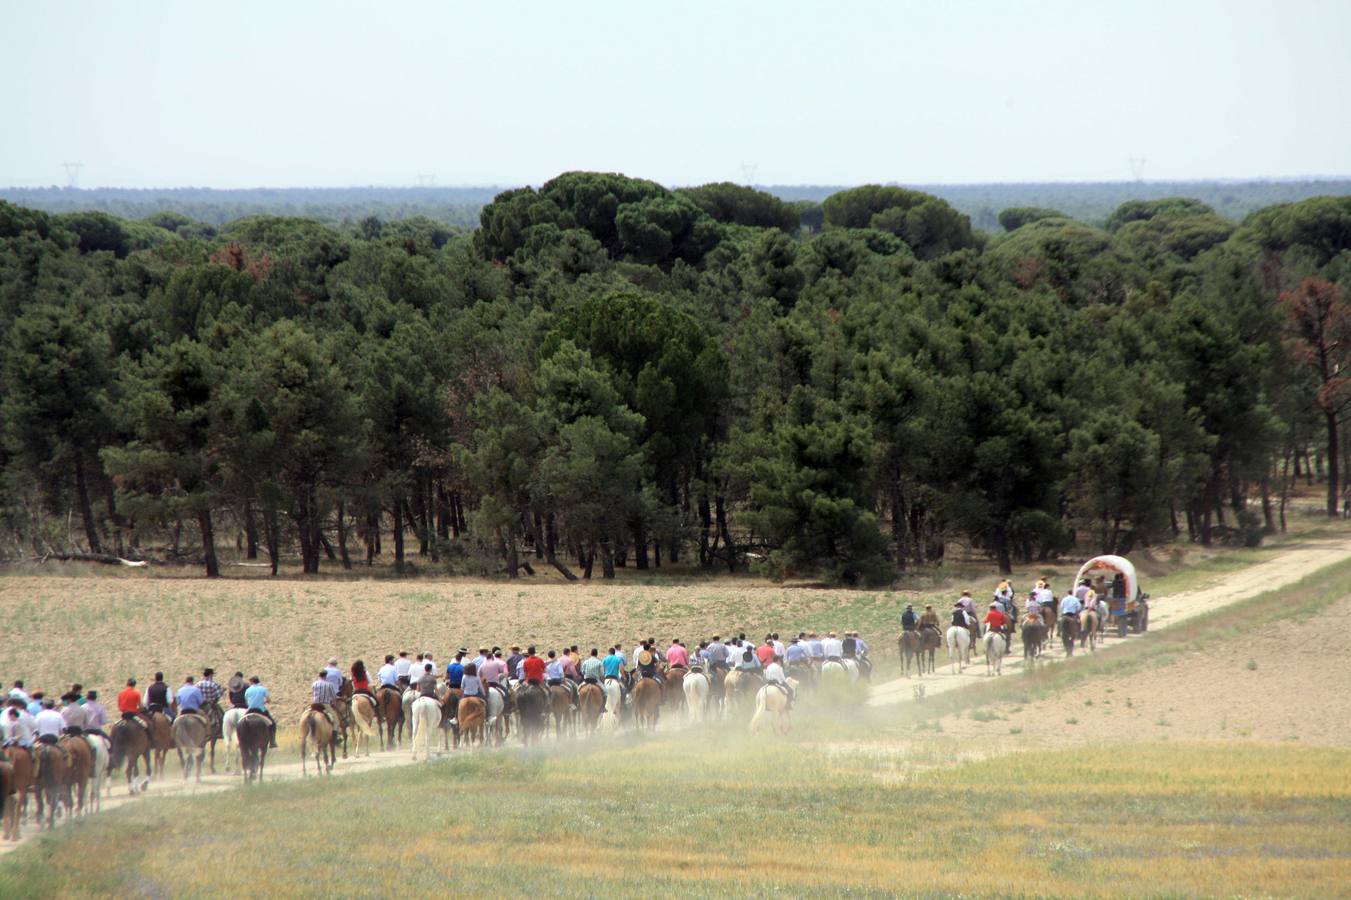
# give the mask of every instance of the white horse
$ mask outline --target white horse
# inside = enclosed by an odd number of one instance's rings
[[[821,672],[822,682],[843,678],[850,683],[857,682],[860,676],[860,671],[856,662],[850,659],[841,659],[837,660],[828,660],[822,665]]]
[[[987,675],[1002,675],[1002,660],[1006,649],[1004,636],[992,630],[987,630],[982,639],[984,644],[987,667]]]
[[[506,735],[507,717],[503,715],[505,701],[500,691],[491,688],[486,690],[486,707],[485,744],[490,738],[500,745],[505,742]]]
[[[605,692],[606,702],[605,710],[601,718],[601,727],[611,731],[618,731],[620,727],[620,712],[623,706],[624,698],[622,687],[619,682],[613,679],[606,679],[602,685]]]
[[[788,697],[786,692],[774,684],[767,684],[757,691],[755,699],[755,712],[750,723],[751,733],[757,733],[765,722],[771,723],[776,731],[787,734],[790,726],[788,714]]]
[[[112,781],[108,770],[110,759],[110,741],[101,735],[95,734],[84,734],[85,739],[90,747],[93,762],[90,778],[91,788],[89,811],[96,812],[101,809],[101,788],[106,781],[109,795],[111,795]]]
[[[228,774],[231,770],[232,762],[239,762],[242,772],[242,760],[236,734],[239,722],[247,713],[246,709],[233,707],[223,713],[222,722],[222,734],[225,746],[225,770]]]
[[[419,698],[420,694],[415,688],[410,687],[406,689],[401,696],[402,707],[403,711],[403,723],[409,729],[410,741],[413,731],[413,725],[412,710],[414,702]]]
[[[687,715],[691,721],[702,722],[705,716],[710,687],[708,676],[702,672],[691,672],[683,679],[682,688],[686,703]]]
[[[435,698],[419,696],[413,703],[411,709],[412,735],[412,759],[417,760],[420,746],[425,760],[430,760],[434,741],[433,735],[440,726],[441,718],[441,705]]]
[[[948,628],[945,637],[945,642],[949,658],[953,663],[955,673],[961,673],[963,665],[970,662],[971,633],[966,627],[954,625]]]

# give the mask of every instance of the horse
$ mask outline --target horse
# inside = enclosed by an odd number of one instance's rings
[[[247,713],[238,719],[233,735],[237,741],[241,760],[241,767],[245,784],[255,780],[262,782],[265,760],[271,741],[271,724],[266,717],[259,713]]]
[[[341,743],[341,754],[343,759],[347,758],[348,733],[351,727],[351,689],[349,680],[344,679],[344,687],[348,692],[347,697],[340,694],[336,696],[330,705],[333,710],[335,729],[333,738],[335,745]]]
[[[210,725],[204,716],[190,712],[183,712],[175,719],[172,726],[172,737],[183,772],[183,777],[186,782],[195,768],[196,783],[200,783],[202,766],[206,749],[210,736]]]
[[[68,763],[66,775],[67,792],[66,801],[72,817],[84,814],[87,795],[88,782],[92,774],[94,765],[93,752],[88,743],[80,736],[71,734],[61,737],[58,744],[66,754]]]
[[[684,695],[686,712],[688,717],[691,721],[703,721],[707,711],[707,707],[710,690],[710,683],[708,675],[701,669],[693,669],[683,678],[681,687]]]
[[[8,760],[0,762],[0,840],[19,841],[19,826],[17,788],[16,778],[13,765]]]
[[[605,694],[601,686],[593,681],[582,684],[579,690],[579,702],[581,722],[588,734],[594,734],[599,723],[605,704]]]
[[[920,642],[918,657],[918,670],[921,676],[926,670],[932,675],[936,670],[936,650],[943,646],[944,638],[936,626],[921,626],[918,633]]]
[[[1080,626],[1079,619],[1071,613],[1061,617],[1059,621],[1059,630],[1066,657],[1072,657],[1076,640],[1078,636]]]
[[[70,809],[69,776],[69,764],[65,753],[58,745],[39,742],[34,747],[36,766],[35,771],[38,803],[37,820],[40,830],[45,809],[48,831],[54,829],[57,811],[63,800]]]
[[[645,727],[649,730],[655,731],[659,717],[662,700],[662,687],[654,678],[640,678],[633,690],[633,703],[637,728],[641,730]]]
[[[486,733],[486,706],[484,700],[476,695],[459,699],[456,721],[457,721],[457,744],[462,739],[467,746],[471,746],[475,738],[481,744],[485,743]]]
[[[353,755],[360,756],[364,747],[366,756],[370,756],[370,737],[372,732],[376,730],[377,711],[374,699],[363,693],[356,693],[350,701],[350,721],[354,744]]]
[[[1046,640],[1052,640],[1056,635],[1057,611],[1058,603],[1053,603],[1043,604],[1040,608],[1040,612],[1043,624],[1046,630]]]
[[[401,705],[402,723],[400,729],[400,736],[401,740],[403,727],[407,727],[410,741],[413,735],[413,729],[414,721],[412,717],[412,705],[420,695],[417,689],[411,687],[404,690],[401,695]]]
[[[1002,660],[1007,648],[1005,636],[1002,632],[990,628],[983,637],[987,667],[987,675],[1002,675]]]
[[[159,778],[163,773],[167,751],[173,747],[172,721],[169,716],[162,712],[148,713],[150,741],[154,764],[150,773],[152,778]]]
[[[499,745],[503,744],[509,735],[509,717],[505,714],[506,706],[506,693],[490,685],[485,692],[486,735],[489,740]]]
[[[380,731],[381,751],[394,749],[396,745],[396,728],[399,743],[401,744],[404,721],[401,693],[397,686],[383,685],[378,690],[376,696],[377,719]]]
[[[36,783],[35,760],[28,750],[17,746],[0,748],[0,761],[10,765],[13,773],[14,781],[13,787],[15,795],[15,827],[13,839],[18,840],[18,824],[26,816],[29,791],[34,789]]]
[[[231,771],[232,762],[238,757],[242,757],[242,750],[237,743],[237,727],[247,712],[245,708],[233,707],[224,713],[221,720],[221,731],[225,746],[225,769],[227,773]]]
[[[418,759],[419,748],[422,748],[424,760],[430,760],[433,746],[433,735],[440,726],[442,717],[441,704],[435,697],[419,696],[412,705],[412,760]]]
[[[100,734],[93,734],[85,733],[84,738],[91,751],[92,763],[90,779],[92,783],[92,789],[90,807],[93,812],[101,809],[102,799],[102,790],[106,782],[109,794],[111,794],[111,783],[109,766],[110,754],[110,741]]]
[[[756,734],[765,722],[770,722],[776,731],[786,734],[790,727],[788,715],[788,692],[778,685],[766,683],[757,693],[755,699],[755,711],[750,723],[750,731]]]
[[[684,679],[689,675],[689,668],[678,665],[669,668],[665,674],[664,699],[673,712],[678,711],[685,706],[686,700],[683,685]]]
[[[1046,627],[1040,617],[1029,617],[1024,619],[1020,633],[1023,646],[1025,668],[1031,671],[1040,655],[1046,637]]]
[[[605,709],[602,715],[601,720],[604,727],[611,731],[617,731],[621,725],[621,716],[624,706],[624,694],[621,682],[614,678],[606,678],[602,684],[602,689],[605,695]],[[691,682],[687,678],[686,685]]]
[[[208,723],[208,734],[209,766],[210,774],[216,774],[215,765],[215,753],[217,741],[223,738],[224,734],[223,725],[223,714],[218,702],[203,706],[202,711]]]
[[[898,653],[903,663],[903,676],[909,679],[912,661],[916,664],[917,674],[922,677],[922,665],[919,665],[921,640],[918,631],[903,631],[898,639]]]
[[[327,716],[322,710],[312,705],[304,714],[300,722],[301,735],[300,748],[300,755],[302,763],[302,776],[307,775],[307,745],[312,739],[314,746],[314,755],[317,774],[331,773],[335,761],[335,750],[333,742],[333,727]]]
[[[821,675],[822,682],[825,683],[829,680],[835,681],[842,679],[850,683],[858,681],[860,674],[856,661],[849,659],[839,659],[835,660],[827,660],[822,664]]]
[[[953,662],[955,674],[960,674],[964,663],[969,663],[970,637],[970,631],[966,626],[953,625],[948,628],[945,638],[945,643],[949,659]]]
[[[1090,652],[1096,651],[1096,645],[1101,638],[1102,624],[1100,614],[1095,610],[1083,610],[1080,614],[1079,620],[1080,624],[1080,632],[1079,645],[1081,650],[1086,642]]]
[[[553,716],[556,732],[556,736],[560,741],[564,736],[565,724],[575,733],[575,722],[573,716],[572,694],[568,688],[562,685],[549,685],[549,710]]]
[[[550,707],[550,696],[542,685],[531,683],[517,689],[514,700],[520,723],[523,746],[529,746],[532,738],[539,739],[547,726],[546,717]]]
[[[111,728],[110,770],[119,770],[125,765],[128,793],[132,795],[143,792],[148,788],[152,773],[152,742],[146,728],[137,720],[122,719]],[[139,771],[142,759],[145,765],[145,774],[143,779]]]

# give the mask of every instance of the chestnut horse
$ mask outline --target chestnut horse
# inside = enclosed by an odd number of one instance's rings
[[[37,766],[35,772],[38,804],[37,821],[41,829],[45,810],[48,831],[53,829],[58,808],[64,800],[69,810],[70,804],[69,775],[69,764],[65,752],[55,744],[39,743],[33,748]]]
[[[486,731],[486,709],[484,701],[476,695],[459,699],[457,718],[457,743],[462,740],[467,746],[471,746],[476,740],[480,744],[485,743]]]
[[[235,731],[235,736],[241,757],[241,766],[245,783],[255,780],[262,782],[265,760],[271,741],[271,724],[265,716],[255,713],[249,713],[238,719]]]
[[[562,685],[550,685],[549,690],[549,710],[553,716],[556,732],[556,737],[560,740],[564,737],[565,728],[575,735],[576,728],[571,693],[568,688]]]
[[[926,671],[932,674],[936,671],[936,650],[943,646],[944,640],[942,633],[934,626],[922,627],[918,630],[920,643],[918,657],[918,670],[921,676]]]
[[[1020,632],[1024,653],[1024,662],[1026,670],[1031,670],[1035,665],[1037,659],[1040,655],[1046,638],[1046,627],[1040,617],[1028,617],[1023,620]]]
[[[333,739],[334,729],[327,716],[323,711],[312,707],[302,717],[300,724],[301,731],[300,752],[302,763],[302,776],[307,775],[307,744],[312,741],[314,746],[314,755],[317,774],[331,773],[335,761],[336,753]]]
[[[398,743],[402,743],[404,717],[401,690],[394,686],[385,685],[378,689],[376,696],[377,719],[380,732],[381,750],[393,750],[396,745],[396,733]]]
[[[1079,617],[1080,627],[1079,645],[1082,650],[1086,643],[1090,651],[1095,651],[1100,638],[1101,628],[1101,618],[1097,610],[1085,610],[1081,612]]]
[[[638,730],[655,730],[658,722],[662,697],[662,687],[654,678],[640,678],[638,682],[633,689],[633,702]]]
[[[581,685],[579,689],[579,702],[581,722],[588,734],[594,734],[598,726],[605,703],[604,691],[598,683],[588,682]]]
[[[1059,628],[1061,640],[1067,657],[1072,657],[1074,652],[1075,644],[1080,628],[1079,618],[1071,614],[1067,614],[1059,619]]]
[[[93,772],[94,762],[93,752],[88,743],[81,735],[65,735],[59,741],[58,746],[65,751],[68,763],[66,774],[66,802],[72,817],[85,813],[88,783]]]
[[[923,671],[922,665],[919,665],[921,641],[918,631],[903,631],[898,638],[898,653],[903,662],[903,671],[904,677],[910,677],[912,661],[916,664],[917,674],[922,677]]]
[[[162,777],[168,750],[174,747],[172,727],[172,720],[163,712],[146,713],[149,722],[151,747],[154,765],[150,773],[152,778]]]
[[[26,815],[29,792],[33,790],[36,783],[35,760],[28,750],[17,746],[0,748],[0,761],[10,765],[13,775],[13,789],[15,796],[15,815],[13,841],[18,839],[19,824]]]
[[[111,730],[110,770],[115,771],[125,766],[128,793],[132,795],[142,792],[147,788],[151,779],[152,763],[152,745],[146,729],[138,720],[128,720],[124,719],[114,724]],[[145,776],[140,775],[140,766],[143,759],[145,766]]]
[[[0,838],[16,842],[19,838],[18,801],[14,766],[9,761],[0,761],[0,824]]]

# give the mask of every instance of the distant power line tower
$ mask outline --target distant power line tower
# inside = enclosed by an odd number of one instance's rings
[[[1143,175],[1147,158],[1143,156],[1132,156],[1128,158],[1128,162],[1135,181],[1139,182],[1143,181]]]
[[[79,170],[83,167],[83,162],[63,162],[62,165],[66,172],[67,178],[67,187],[74,188],[78,187]]]
[[[753,185],[755,182],[755,176],[758,169],[758,163],[750,162],[744,162],[740,165],[744,178],[747,185]]]
[[[436,179],[435,173],[419,173],[416,177],[419,186],[434,186]]]

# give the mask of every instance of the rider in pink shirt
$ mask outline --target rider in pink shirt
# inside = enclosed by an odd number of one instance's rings
[[[495,658],[486,659],[478,673],[479,678],[486,684],[499,683],[506,673],[506,663],[499,658]]]
[[[680,666],[688,668],[689,663],[688,658],[688,652],[685,647],[677,642],[673,641],[666,653],[666,659],[669,666]]]

